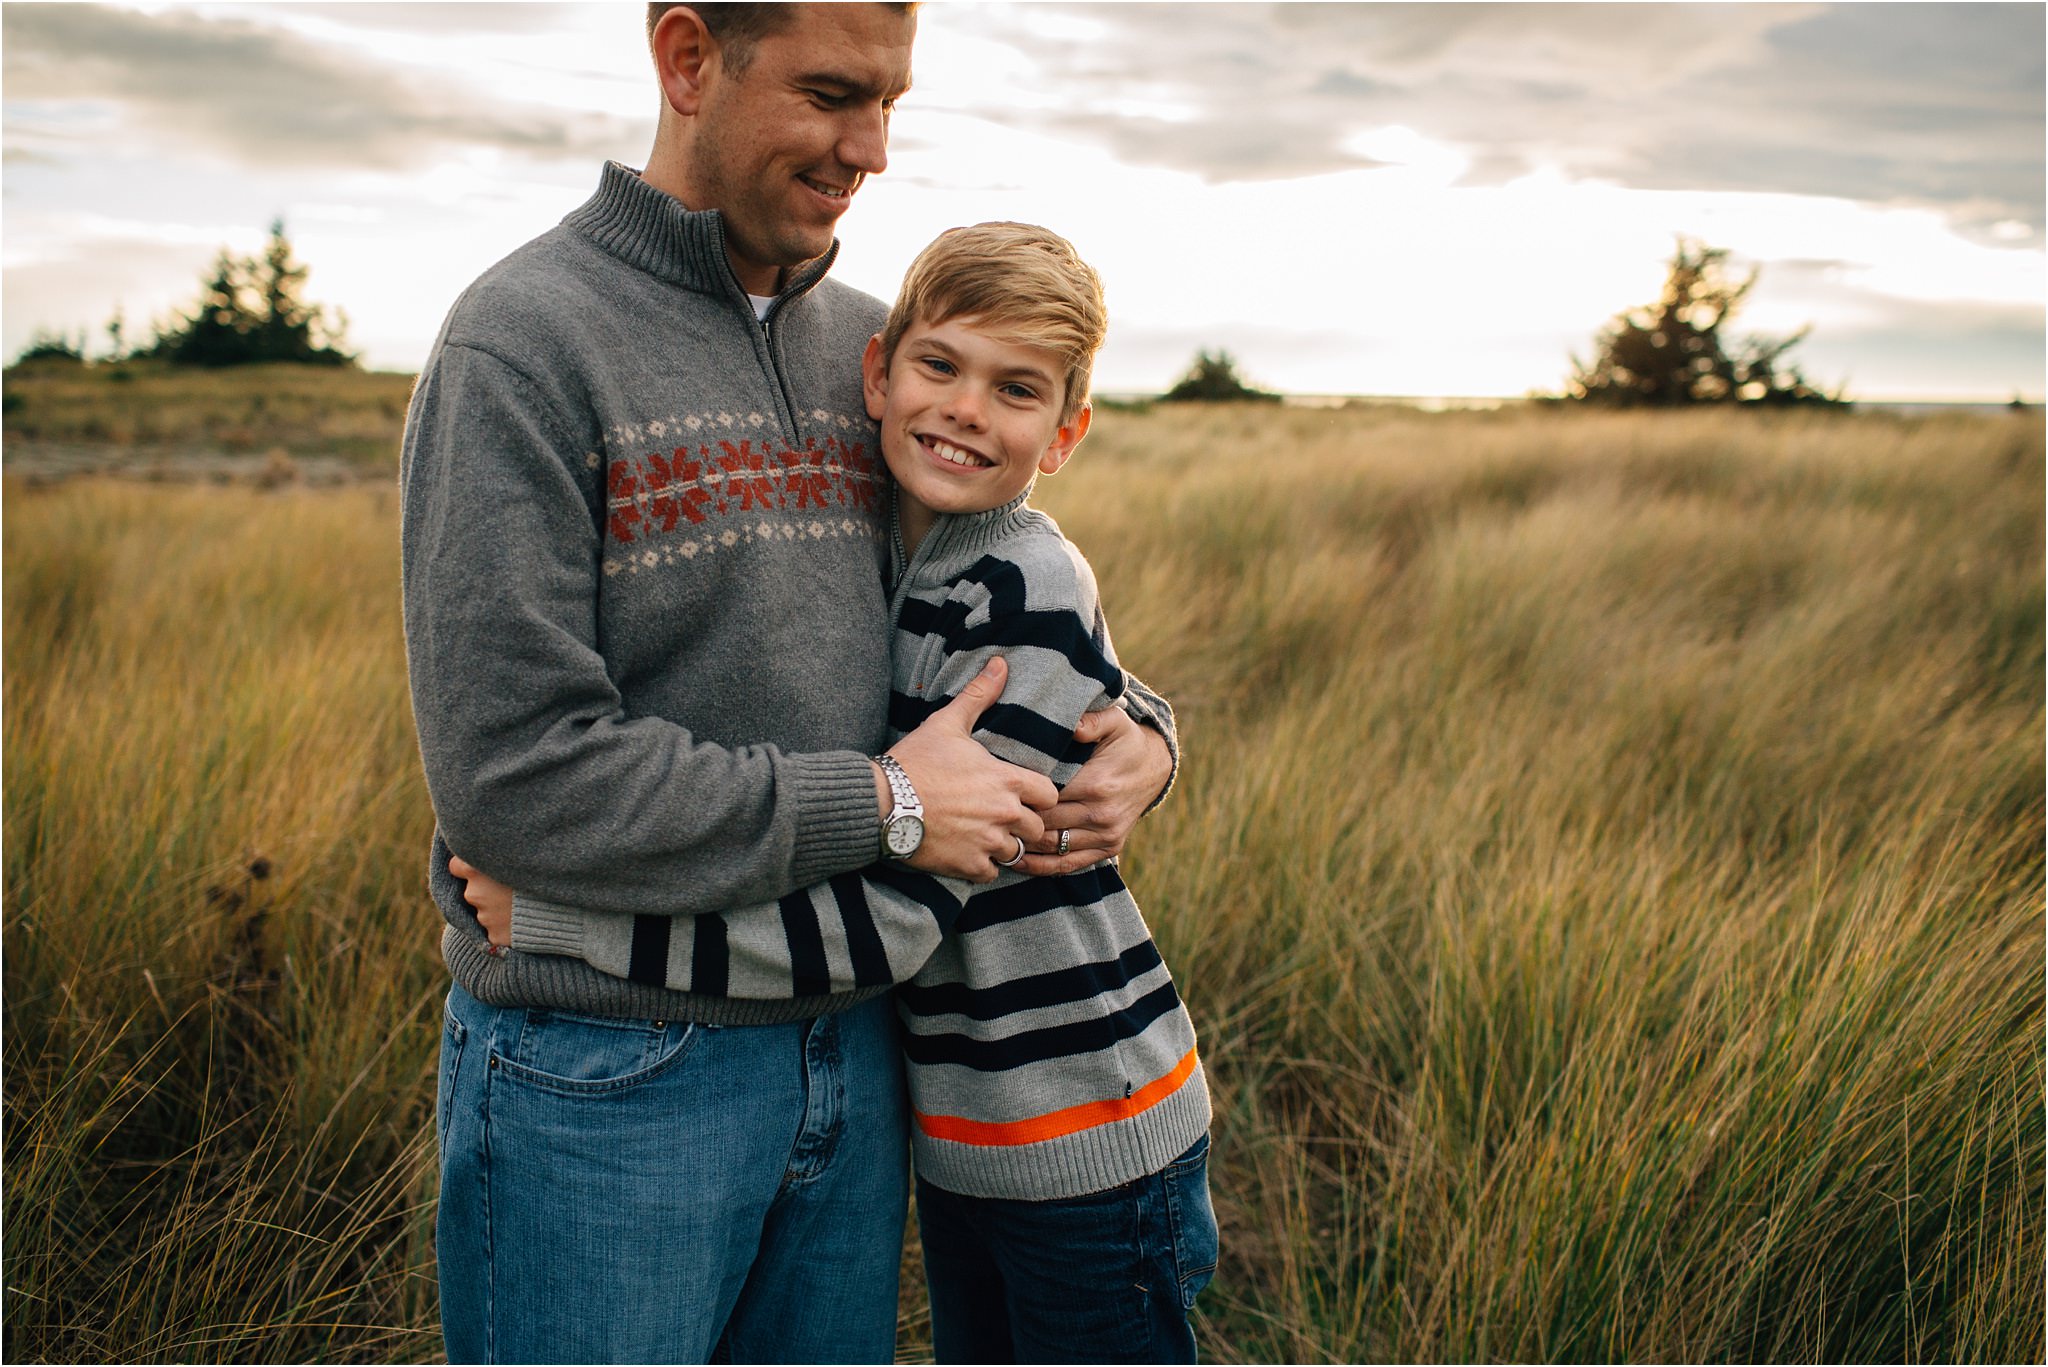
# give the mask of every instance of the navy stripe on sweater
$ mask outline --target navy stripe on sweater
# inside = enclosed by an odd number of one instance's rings
[[[906,1057],[917,1065],[955,1064],[984,1072],[1004,1071],[1047,1060],[1098,1052],[1139,1035],[1154,1021],[1176,1009],[1180,1002],[1170,981],[1129,1006],[1097,1018],[1023,1032],[998,1040],[980,1040],[958,1033],[923,1035],[907,1029],[901,1036]]]
[[[934,877],[900,864],[885,861],[871,865],[862,872],[864,877],[880,886],[888,888],[928,909],[937,921],[942,934],[954,931],[964,903],[953,895],[941,881]]]
[[[666,984],[667,961],[673,922],[671,917],[639,913],[633,920],[627,977],[631,981],[659,986]]]
[[[961,982],[921,986],[907,983],[898,990],[898,1002],[904,1010],[916,1016],[959,1015],[983,1022],[1033,1009],[1107,995],[1119,991],[1161,964],[1161,957],[1154,943],[1148,938],[1130,947],[1115,959],[1072,966],[980,988]]]
[[[839,906],[857,987],[888,986],[893,979],[885,949],[868,904],[862,879],[856,873],[843,873],[830,878],[830,885]]]
[[[1071,874],[1027,878],[1011,884],[980,889],[969,901],[953,930],[966,934],[990,926],[1020,920],[1049,911],[1093,906],[1125,888],[1114,864],[1101,863]]]
[[[779,899],[782,921],[791,956],[792,980],[792,996],[822,995],[829,992],[831,984],[818,913],[807,890],[798,890]]]
[[[1094,752],[1094,745],[1074,741],[1070,732],[1038,713],[1021,705],[999,702],[989,707],[976,724],[976,731],[985,730],[1030,747],[1054,762],[1083,765]],[[951,699],[923,698],[892,690],[889,701],[888,718],[891,727],[906,735]]]
[[[1024,570],[1013,562],[986,555],[949,583],[954,587],[976,584],[990,596],[989,613],[985,623],[968,629],[963,623],[957,631],[944,612],[937,614],[950,654],[982,648],[1033,645],[1064,655],[1071,668],[1101,683],[1111,698],[1120,697],[1124,688],[1124,673],[1106,657],[1089,624],[1083,624],[1074,612],[1061,609],[1035,611],[1027,608]]]
[[[725,996],[729,985],[729,960],[728,927],[721,915],[707,914],[695,917],[690,991],[702,995]]]

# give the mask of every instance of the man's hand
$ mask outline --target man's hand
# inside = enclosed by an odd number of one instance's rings
[[[1043,813],[1044,835],[1030,844],[1031,854],[1017,867],[1034,877],[1071,873],[1120,854],[1133,827],[1172,777],[1172,758],[1162,735],[1134,720],[1120,707],[1108,707],[1087,714],[1075,730],[1075,739],[1096,746],[1092,757],[1065,787],[1057,804]],[[1066,854],[1057,853],[1061,833],[1068,836]]]
[[[906,863],[921,870],[986,884],[998,877],[997,861],[1013,858],[1021,838],[1029,846],[1045,833],[1039,811],[1053,806],[1059,793],[1049,778],[993,757],[970,735],[984,712],[999,698],[1007,677],[1007,664],[998,656],[954,698],[888,751],[904,767],[924,808],[925,835],[919,848]],[[877,796],[883,816],[890,808],[887,784],[876,766]]]
[[[451,857],[448,867],[454,877],[465,882],[463,900],[475,910],[479,924],[485,931],[494,951],[502,951],[510,946],[513,890],[486,875],[459,857]]]

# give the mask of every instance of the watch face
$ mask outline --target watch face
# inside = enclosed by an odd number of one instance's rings
[[[906,815],[893,818],[888,823],[886,839],[888,848],[891,854],[898,857],[906,857],[917,850],[922,840],[924,828],[921,818]]]

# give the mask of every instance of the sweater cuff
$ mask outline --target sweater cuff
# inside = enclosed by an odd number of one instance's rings
[[[1167,782],[1145,810],[1146,816],[1165,802],[1177,779],[1180,760],[1176,725],[1170,706],[1165,700],[1139,684],[1136,688],[1127,687],[1117,702],[1124,711],[1141,726],[1150,728],[1161,736],[1169,750],[1170,767]]]
[[[510,940],[512,949],[525,953],[566,956],[573,958],[583,958],[583,934],[587,914],[577,909],[548,902],[522,894],[513,897]]]
[[[873,766],[869,758],[851,750],[784,755],[778,782],[795,785],[797,826],[791,881],[794,888],[810,887],[838,874],[865,867],[880,857],[880,829]]]

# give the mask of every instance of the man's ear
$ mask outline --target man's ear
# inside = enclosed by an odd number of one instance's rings
[[[881,334],[875,334],[868,340],[862,359],[863,393],[868,416],[878,421],[883,417],[888,387],[888,361],[883,351]]]
[[[1087,434],[1092,420],[1092,404],[1084,403],[1069,422],[1059,428],[1053,440],[1038,461],[1038,470],[1047,476],[1057,474]]]
[[[720,62],[718,45],[695,10],[682,4],[665,11],[652,32],[650,45],[665,101],[678,114],[695,116],[702,104],[706,77]]]

